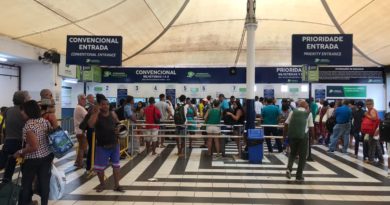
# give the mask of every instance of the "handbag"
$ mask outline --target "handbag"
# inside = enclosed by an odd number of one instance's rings
[[[330,132],[333,132],[333,128],[336,124],[336,118],[333,114],[332,116],[328,118],[325,125],[327,130]]]
[[[361,132],[364,133],[368,134],[372,136],[373,136],[379,124],[379,121],[378,116],[377,114],[377,118],[373,120],[372,120],[365,116],[363,117],[361,127]]]
[[[72,148],[73,147],[73,143],[70,138],[68,134],[60,127],[59,127],[51,133],[49,135],[49,148],[53,153],[55,157],[59,159],[60,158],[67,154]]]
[[[322,118],[322,122],[321,120],[322,123],[326,123],[326,122],[328,118],[328,117],[325,113]]]
[[[316,122],[314,123],[319,123],[320,121],[320,116],[321,115],[317,114],[314,121]]]

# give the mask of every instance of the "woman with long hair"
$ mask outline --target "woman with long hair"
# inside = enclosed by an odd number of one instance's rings
[[[245,118],[243,109],[241,104],[240,101],[236,100],[232,103],[233,107],[233,112],[227,112],[226,115],[230,115],[234,122],[233,129],[233,135],[238,136],[242,136],[244,128],[244,124]],[[235,140],[237,145],[237,149],[240,150],[239,146],[240,138],[236,138]]]

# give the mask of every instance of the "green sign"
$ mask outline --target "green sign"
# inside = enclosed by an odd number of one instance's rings
[[[306,66],[306,65],[302,67],[302,75],[301,73],[302,81],[305,82],[318,82],[319,80],[319,67],[317,66]]]
[[[103,87],[97,86],[95,88],[94,86],[94,91],[98,93],[102,92],[103,91]]]
[[[90,67],[83,66],[85,67],[77,66],[76,69],[76,75],[77,79],[84,81],[93,82],[99,82],[99,84],[102,80],[102,71],[100,67],[95,65]]]
[[[311,82],[318,82],[319,80],[319,70],[318,66],[309,66],[308,69],[308,81]]]
[[[298,93],[299,92],[299,88],[289,88],[289,92],[292,93]]]
[[[366,86],[327,86],[327,97],[340,97],[359,98],[366,98],[367,94]]]
[[[239,92],[243,93],[246,92],[246,88],[239,88]]]
[[[195,93],[199,92],[199,88],[190,88],[190,92]]]
[[[102,71],[100,67],[98,66],[92,66],[93,77],[93,81],[95,82],[99,82],[99,84],[102,80]]]
[[[83,71],[82,72],[82,79],[83,81],[87,81],[92,82],[93,80],[93,71],[91,70],[85,70]]]

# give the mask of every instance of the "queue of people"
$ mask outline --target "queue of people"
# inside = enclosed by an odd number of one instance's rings
[[[202,133],[206,135],[203,147],[207,147],[209,157],[216,153],[217,158],[225,156],[224,147],[227,139],[219,136],[230,126],[233,135],[243,136],[246,112],[245,106],[233,96],[228,99],[221,93],[216,100],[208,96],[199,102],[181,95],[177,104],[163,94],[160,95],[157,104],[154,97],[149,97],[147,106],[144,102],[134,102],[134,97],[130,96],[123,100],[118,109],[112,111],[106,97],[100,94],[96,94],[96,101],[93,95],[79,94],[77,98],[78,103],[74,111],[74,130],[78,143],[77,157],[74,164],[77,169],[86,168],[86,174],[91,175],[97,174],[100,183],[96,189],[97,193],[107,189],[104,178],[104,170],[111,163],[114,179],[114,191],[120,192],[124,191],[120,183],[120,148],[118,124],[125,119],[132,124],[137,124],[135,134],[145,137],[132,136],[135,146],[130,146],[135,150],[128,150],[130,154],[140,152],[139,146],[145,145],[146,149],[145,154],[158,155],[156,148],[165,148],[164,136],[160,136],[165,127],[159,123],[169,120],[173,120],[175,125],[176,143],[179,157],[184,157],[185,144],[184,137],[187,133],[194,135],[199,127]],[[374,102],[371,98],[364,101],[352,102],[348,100],[332,102],[320,101],[316,103],[313,99],[295,101],[288,99],[281,100],[281,106],[277,106],[275,99],[269,98],[255,97],[255,113],[261,124],[266,125],[263,132],[267,136],[283,136],[284,142],[280,139],[275,139],[274,146],[268,138],[266,144],[270,153],[276,148],[279,153],[288,147],[290,151],[286,174],[287,179],[292,177],[292,165],[297,156],[299,160],[296,176],[296,181],[304,181],[303,172],[306,160],[306,156],[310,140],[329,146],[329,154],[335,153],[342,144],[341,152],[346,154],[353,143],[354,153],[358,157],[361,141],[363,145],[363,160],[368,163],[375,163],[384,164],[384,148],[379,139],[379,116],[374,106]],[[20,204],[32,204],[33,182],[35,178],[39,187],[41,199],[41,204],[47,204],[48,200],[51,171],[54,156],[49,148],[48,139],[49,132],[59,127],[55,113],[55,104],[51,90],[43,89],[40,93],[40,101],[31,100],[28,91],[16,91],[13,97],[14,107],[1,109],[0,128],[3,145],[0,160],[0,168],[5,168],[3,181],[8,182],[12,180],[17,158],[23,158],[22,171],[22,181],[23,189],[20,195]],[[94,132],[96,136],[94,167],[92,167],[92,136]],[[204,119],[204,126],[197,126],[197,119]],[[283,124],[283,129],[274,127]],[[236,143],[239,150],[239,138]],[[191,139],[189,148],[193,148]],[[85,155],[87,159],[84,164]],[[145,123],[144,127],[140,122]]]

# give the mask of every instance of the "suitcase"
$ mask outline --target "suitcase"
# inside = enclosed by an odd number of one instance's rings
[[[1,180],[0,187],[0,199],[1,205],[16,205],[18,201],[19,197],[19,193],[21,190],[21,180],[20,178],[21,168],[18,173],[18,176],[15,183],[11,182],[13,181],[7,182]],[[14,156],[9,156],[12,157]]]

